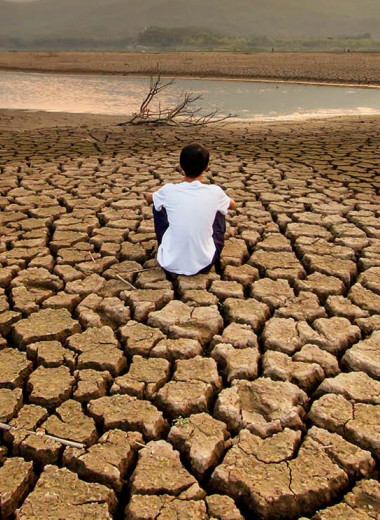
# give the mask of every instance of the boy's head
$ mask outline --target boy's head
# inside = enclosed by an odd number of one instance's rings
[[[209,159],[210,155],[208,150],[202,145],[198,143],[193,143],[184,147],[181,152],[180,157],[180,164],[186,176],[191,178],[195,178],[201,175],[207,168],[209,163]]]

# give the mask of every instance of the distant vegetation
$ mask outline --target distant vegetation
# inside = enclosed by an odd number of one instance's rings
[[[241,49],[247,47],[247,40],[244,38],[227,35],[217,31],[210,31],[200,27],[182,28],[173,28],[149,27],[138,35],[136,45],[149,48],[177,50],[178,49],[191,49],[199,50],[204,49],[237,48]]]
[[[284,51],[344,51],[349,52],[362,51],[366,52],[380,51],[380,40],[372,38],[370,33],[333,37],[317,37],[279,38],[260,35],[247,37],[229,35],[220,31],[213,31],[200,27],[178,27],[170,28],[153,26],[143,30],[135,37],[105,40],[93,38],[58,38],[50,37],[30,39],[4,37],[0,37],[0,49],[5,50],[136,50],[144,51],[165,50],[175,51],[188,50]]]
[[[240,37],[228,35],[220,32],[212,31],[197,27],[191,28],[171,28],[149,27],[139,34],[136,42],[137,46],[144,47],[148,49],[191,50],[215,49],[222,50],[253,50],[312,51],[341,51],[345,50],[356,51],[380,51],[380,40],[373,40],[370,33],[351,36],[331,37],[276,38],[264,36]]]
[[[3,49],[80,50],[129,50],[133,49],[204,50],[212,49],[227,50],[289,50],[380,50],[380,17],[379,0],[232,0],[85,0],[60,0],[10,1],[0,0],[0,44]]]

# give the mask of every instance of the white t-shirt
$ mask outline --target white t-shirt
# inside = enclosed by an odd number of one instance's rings
[[[153,194],[153,201],[155,209],[159,211],[164,207],[167,213],[169,223],[169,227],[163,236],[162,242],[158,250],[157,261],[165,269],[175,274],[193,275],[210,264],[214,256],[216,248],[212,237],[213,233],[213,224],[218,211],[226,216],[230,203],[230,199],[219,186],[202,184],[199,180],[166,185]]]

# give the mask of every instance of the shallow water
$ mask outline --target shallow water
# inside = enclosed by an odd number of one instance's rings
[[[277,83],[253,82],[248,81],[197,79],[179,79],[160,95],[161,106],[174,104],[183,91],[190,91],[203,96],[200,103],[205,113],[217,109],[223,114],[234,113],[238,119],[276,120],[343,115],[380,114],[380,89]],[[130,115],[137,110],[149,87],[149,78],[95,75],[75,75],[8,72],[0,72],[0,108],[38,110],[58,112],[85,113],[115,115]]]

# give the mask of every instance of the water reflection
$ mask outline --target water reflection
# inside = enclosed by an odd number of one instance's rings
[[[175,84],[161,94],[160,100],[163,106],[175,103],[183,91],[190,90],[203,96],[201,103],[206,113],[218,108],[222,114],[233,113],[237,114],[239,119],[274,119],[303,118],[311,115],[320,116],[347,114],[369,114],[380,113],[380,91],[375,89],[287,84],[245,82],[243,81],[178,79]],[[141,77],[48,74],[0,72],[0,108],[23,109],[116,115],[124,115],[131,114],[137,110],[148,89],[149,79]]]

